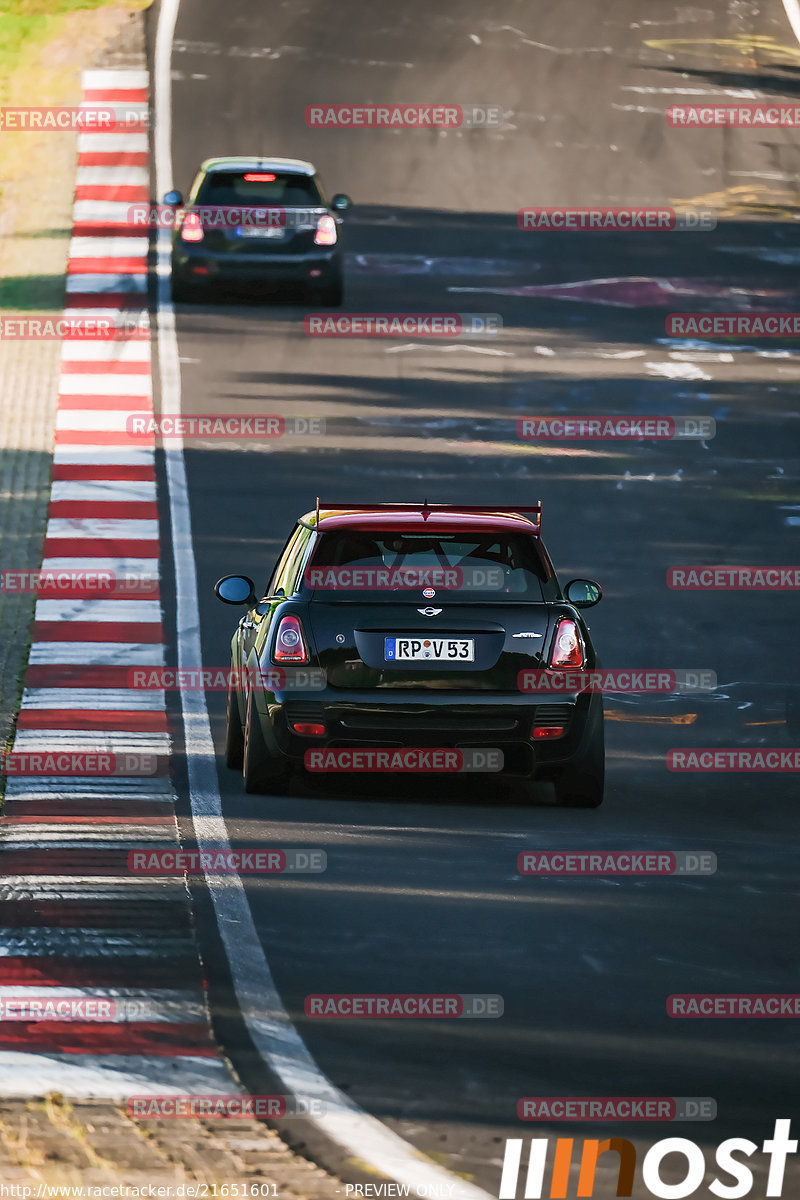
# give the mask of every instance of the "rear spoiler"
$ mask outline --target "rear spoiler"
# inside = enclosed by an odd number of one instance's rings
[[[319,524],[320,509],[339,511],[365,512],[382,511],[388,512],[409,511],[417,511],[424,515],[430,512],[454,512],[493,515],[504,513],[523,516],[540,532],[542,519],[542,502],[538,501],[535,505],[526,506],[512,505],[505,507],[501,505],[495,506],[485,506],[442,504],[430,504],[426,499],[422,504],[402,503],[351,504],[332,502],[324,502],[317,496],[316,503],[316,523]],[[533,518],[527,514],[534,514]]]

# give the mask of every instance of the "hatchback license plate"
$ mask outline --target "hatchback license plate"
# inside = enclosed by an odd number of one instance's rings
[[[400,662],[436,661],[447,662],[474,662],[474,639],[386,637],[385,642],[385,660]]]
[[[242,238],[259,239],[283,239],[285,235],[285,231],[282,227],[274,226],[236,226],[237,236]]]

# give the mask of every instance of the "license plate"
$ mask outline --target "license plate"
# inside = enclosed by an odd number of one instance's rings
[[[263,239],[282,239],[285,235],[285,231],[282,227],[274,226],[236,226],[236,235],[242,238]]]
[[[474,661],[474,639],[386,637],[385,642],[385,661],[410,662],[430,661],[448,663]]]

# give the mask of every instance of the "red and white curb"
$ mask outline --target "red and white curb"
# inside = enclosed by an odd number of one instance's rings
[[[190,922],[187,895],[181,877],[134,877],[124,867],[129,848],[175,848],[177,837],[173,790],[168,776],[108,776],[9,776],[0,828],[0,1095],[27,1096],[57,1090],[71,1097],[123,1099],[132,1094],[239,1091],[211,1036],[201,970]],[[132,412],[153,413],[150,340],[134,331],[112,342],[66,340],[63,345],[56,424],[52,489],[42,569],[134,574],[153,581],[153,590],[143,595],[88,600],[80,590],[36,602],[34,635],[13,751],[139,753],[166,759],[170,747],[164,691],[140,692],[126,686],[128,669],[165,663],[164,633],[158,588],[160,547],[157,511],[154,438],[130,437],[125,421]],[[65,316],[123,315],[147,330],[147,231],[127,226],[129,205],[148,202],[148,134],[114,131],[80,134]],[[147,71],[87,71],[83,77],[82,105],[124,104],[126,112],[148,113]],[[114,1000],[114,1020],[29,1020],[17,1016],[26,1009],[10,1002],[43,997]]]

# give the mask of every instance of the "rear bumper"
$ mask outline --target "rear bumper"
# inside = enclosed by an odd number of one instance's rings
[[[338,278],[342,271],[342,252],[335,248],[328,252],[320,248],[309,254],[242,254],[209,253],[201,248],[186,250],[183,244],[176,244],[173,250],[172,266],[173,274],[184,281],[200,286],[226,282],[318,283]]]
[[[442,697],[404,693],[395,697],[370,693],[343,699],[327,692],[312,697],[259,692],[256,696],[256,707],[261,716],[265,737],[272,753],[281,755],[301,767],[306,750],[324,748],[385,748],[500,749],[504,756],[503,776],[526,778],[553,778],[584,755],[592,737],[597,735],[602,714],[602,695],[594,694],[555,700],[551,697],[501,695],[489,702],[485,693],[478,697],[450,693]],[[534,741],[531,736],[534,724],[563,725],[566,733],[558,739]],[[325,724],[326,736],[310,737],[296,733],[292,727],[295,723]]]

